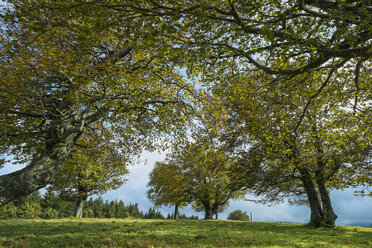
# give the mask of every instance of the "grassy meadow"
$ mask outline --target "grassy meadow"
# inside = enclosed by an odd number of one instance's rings
[[[372,228],[341,226],[331,229],[322,228],[316,229],[300,224],[248,222],[215,220],[207,221],[201,220],[197,221],[187,220],[153,220],[131,219],[71,219],[49,220],[20,220],[0,220],[0,247],[96,247],[299,247],[328,247],[332,248],[343,247],[372,247]]]

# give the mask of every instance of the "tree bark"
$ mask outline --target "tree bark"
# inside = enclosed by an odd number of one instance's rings
[[[76,202],[74,213],[74,217],[77,217],[82,218],[83,216],[83,208],[87,198],[85,197],[78,199]]]
[[[335,226],[335,222],[338,216],[335,213],[332,206],[330,197],[325,185],[324,180],[319,176],[320,177],[316,177],[316,182],[318,186],[322,203],[322,205],[324,224],[329,227],[333,227]]]
[[[315,180],[318,187],[321,200],[322,204],[322,208],[324,223],[324,225],[330,227],[334,227],[335,225],[335,221],[337,218],[337,216],[334,211],[332,206],[330,196],[329,198],[329,193],[325,185],[324,172],[325,163],[324,158],[324,154],[323,145],[321,140],[318,135],[315,135],[315,138],[317,150],[317,169],[315,173]],[[314,133],[317,133],[317,128],[315,124],[314,123],[313,128]]]
[[[46,186],[52,182],[53,177],[61,165],[63,164],[70,154],[73,148],[74,140],[79,134],[79,129],[81,132],[82,126],[81,128],[73,126],[68,122],[64,123],[63,121],[52,124],[45,143],[45,147],[39,157],[31,161],[29,165],[22,169],[6,175],[0,176],[0,206],[4,205],[14,200],[27,195]]]
[[[179,219],[179,213],[178,208],[178,204],[175,204],[174,217],[174,219]]]
[[[208,220],[213,218],[213,211],[212,207],[208,204],[206,204],[205,206],[204,204],[205,217],[204,219]]]
[[[318,195],[314,184],[311,177],[309,170],[305,168],[301,168],[299,169],[301,176],[301,180],[305,189],[308,199],[311,211],[310,222],[308,223],[310,226],[319,227],[324,225],[324,219],[323,213]]]

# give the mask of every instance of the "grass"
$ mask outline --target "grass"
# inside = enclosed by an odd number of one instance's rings
[[[0,220],[0,247],[84,247],[274,247],[307,247],[328,247],[332,248],[343,247],[372,247],[372,228],[340,226],[332,229],[322,228],[317,229],[298,224],[247,222],[214,220],[208,221],[201,220],[197,221],[149,220],[123,219],[63,219],[61,220]]]

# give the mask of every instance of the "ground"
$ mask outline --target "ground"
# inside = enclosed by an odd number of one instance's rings
[[[0,247],[84,247],[273,247],[312,247],[316,248],[327,247],[333,248],[342,247],[372,247],[372,228],[341,226],[331,229],[323,228],[315,229],[301,224],[249,222],[214,220],[207,221],[201,220],[196,221],[186,220],[148,220],[126,219],[62,219],[60,220],[0,220]]]

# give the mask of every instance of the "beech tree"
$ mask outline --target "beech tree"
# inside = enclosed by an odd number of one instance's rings
[[[77,145],[71,155],[66,161],[58,172],[49,189],[58,192],[63,199],[76,202],[74,214],[75,217],[82,217],[84,204],[90,195],[102,194],[110,190],[120,187],[125,181],[124,176],[128,173],[127,166],[130,160],[125,152],[119,153],[115,148],[116,145],[113,139],[109,139],[110,133],[99,127],[100,135],[95,135],[87,133],[81,136],[77,142]]]
[[[249,221],[250,219],[247,213],[240,210],[236,210],[232,212],[228,215],[227,219],[230,220],[236,220],[245,221]]]
[[[234,161],[230,160],[227,155],[222,152],[209,142],[212,141],[202,133],[198,132],[195,136],[195,141],[191,142],[179,143],[168,156],[166,163],[157,163],[153,171],[150,175],[150,184],[149,197],[158,201],[162,204],[173,204],[179,200],[184,204],[190,204],[198,211],[204,211],[205,215],[205,219],[212,219],[213,215],[217,216],[219,211],[228,204],[228,200],[238,198],[244,195],[245,191],[240,188],[230,177],[230,168]]]
[[[224,103],[229,111],[227,126],[231,127],[231,132],[226,134],[226,142],[239,156],[240,160],[237,164],[238,177],[244,175],[245,184],[257,195],[266,197],[264,201],[280,201],[284,198],[291,197],[294,202],[304,202],[302,196],[306,195],[306,201],[311,209],[310,224],[314,226],[334,226],[337,216],[333,210],[329,193],[330,189],[359,185],[369,186],[368,175],[371,166],[370,159],[371,130],[369,126],[370,120],[370,93],[367,86],[371,76],[366,76],[359,82],[363,89],[358,94],[359,99],[358,110],[353,109],[355,102],[348,92],[337,90],[337,96],[334,90],[340,85],[346,85],[350,83],[350,78],[341,71],[333,78],[324,78],[322,74],[303,74],[302,85],[296,84],[294,80],[279,80],[272,84],[272,76],[259,72],[242,77],[238,75],[231,75],[231,81],[224,84],[217,85],[214,91]],[[306,101],[318,92],[319,84],[324,84],[324,80],[328,81],[329,89],[324,90],[323,94],[312,101]]]
[[[176,132],[181,129],[185,114],[188,109],[187,100],[191,86],[185,82],[169,58],[171,53],[166,49],[161,49],[156,44],[168,44],[163,40],[161,22],[152,16],[139,15],[133,12],[122,12],[113,8],[103,10],[101,5],[72,1],[7,1],[1,16],[1,36],[0,71],[1,75],[0,92],[0,133],[1,153],[4,157],[2,164],[11,157],[13,162],[24,163],[26,167],[18,171],[0,177],[0,201],[1,205],[28,194],[51,183],[56,174],[74,149],[76,142],[85,131],[101,125],[110,129],[117,142],[117,150],[130,147],[139,148],[153,148],[153,142],[162,134]],[[141,149],[127,149],[135,154]],[[120,21],[121,25],[113,24]]]
[[[154,167],[149,176],[149,181],[147,185],[150,188],[147,192],[147,198],[151,200],[155,205],[167,205],[175,207],[173,218],[178,220],[179,216],[178,208],[187,205],[188,201],[185,197],[185,191],[186,183],[183,179],[181,168],[177,167],[174,163],[170,162],[166,163],[160,162],[156,162]]]

